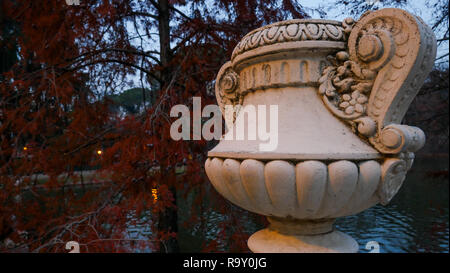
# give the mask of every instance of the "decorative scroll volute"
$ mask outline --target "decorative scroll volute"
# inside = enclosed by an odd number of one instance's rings
[[[323,97],[324,102],[332,113],[348,122],[363,137],[367,138],[374,147],[382,153],[389,154],[397,154],[403,152],[414,152],[421,148],[425,141],[425,134],[418,128],[400,124],[409,106],[432,68],[436,53],[436,41],[432,30],[419,18],[399,9],[392,8],[366,13],[353,25],[348,40],[348,51],[342,51],[331,57],[332,65],[324,69],[320,83],[319,92]],[[347,19],[344,23],[351,21]]]
[[[226,105],[234,107],[242,104],[242,97],[239,92],[239,75],[232,69],[231,62],[226,62],[221,68],[216,78],[215,85],[215,91],[216,99],[223,115],[226,123],[229,128],[234,121],[237,114],[237,111],[230,109],[232,111],[226,111]]]

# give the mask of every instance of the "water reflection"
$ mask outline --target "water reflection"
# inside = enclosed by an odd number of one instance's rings
[[[413,169],[408,176],[399,192],[388,206],[377,205],[357,215],[340,218],[336,221],[336,227],[356,239],[360,246],[360,252],[368,252],[365,247],[368,241],[377,241],[380,245],[380,253],[415,252],[449,252],[449,187],[448,176],[433,177],[429,170],[436,169],[436,163],[445,164],[438,169],[448,168],[448,159],[445,163],[427,160],[416,162]],[[179,235],[181,250],[185,252],[199,252],[203,243],[217,238],[218,227],[226,216],[219,213],[212,200],[206,200],[203,222],[180,230]],[[245,231],[251,234],[264,227],[256,216],[242,211],[242,216],[238,219],[244,223]],[[180,222],[189,218],[191,196],[180,206]],[[220,247],[225,251],[230,251],[226,243]]]

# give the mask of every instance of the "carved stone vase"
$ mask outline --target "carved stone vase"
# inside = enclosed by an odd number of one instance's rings
[[[284,21],[265,26],[250,32],[236,46],[229,62],[223,65],[216,78],[215,90],[218,103],[225,115],[226,105],[244,107],[251,105],[278,105],[277,146],[270,151],[259,149],[264,140],[227,138],[236,129],[236,124],[251,125],[257,123],[255,116],[247,115],[241,110],[230,116],[225,116],[230,128],[216,147],[209,151],[205,169],[210,181],[218,192],[234,204],[252,212],[266,216],[270,224],[267,228],[254,233],[248,240],[248,246],[252,252],[358,252],[358,243],[352,238],[332,227],[336,218],[356,214],[378,203],[386,205],[399,190],[413,162],[415,152],[424,145],[425,135],[419,128],[401,124],[404,115],[432,67],[436,53],[436,41],[432,30],[419,18],[401,9],[384,9],[366,13],[357,21],[349,18],[342,21],[304,19]]]

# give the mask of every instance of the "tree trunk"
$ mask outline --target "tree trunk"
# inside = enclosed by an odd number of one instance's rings
[[[170,45],[170,12],[169,7],[168,0],[158,0],[159,9],[158,26],[159,30],[160,54],[160,60],[163,67],[167,67],[172,57]]]
[[[160,59],[161,63],[164,68],[161,74],[161,78],[163,82],[160,89],[166,88],[170,81],[172,74],[169,67],[172,56],[170,45],[170,13],[168,0],[158,0],[158,6],[159,12],[158,23],[160,43]],[[158,230],[162,232],[178,232],[178,227],[177,208],[167,208],[159,214],[158,225]],[[179,252],[179,247],[177,238],[171,238],[160,243],[160,252]],[[174,185],[169,185],[169,189],[174,199],[174,203],[176,206],[177,194],[176,189]],[[162,178],[164,179],[168,179],[167,166],[161,166]],[[170,109],[163,109],[163,111],[168,110]]]

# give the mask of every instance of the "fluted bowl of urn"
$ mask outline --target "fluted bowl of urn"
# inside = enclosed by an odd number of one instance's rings
[[[343,22],[328,20],[290,20],[268,25],[250,32],[238,43],[229,61],[218,72],[215,88],[217,100],[229,128],[216,147],[209,151],[205,171],[214,188],[230,202],[249,211],[266,216],[269,222],[268,227],[253,234],[248,241],[248,248],[254,252],[358,252],[358,244],[353,238],[335,229],[333,224],[336,218],[356,214],[379,203],[386,205],[398,192],[413,162],[415,152],[423,146],[426,138],[420,128],[401,124],[401,120],[432,66],[436,51],[436,42],[432,31],[417,17],[399,9],[385,9],[365,14],[357,21],[347,18]],[[273,139],[252,135],[249,128],[257,130],[274,129]],[[260,112],[275,105],[276,112]],[[235,110],[230,114],[229,107]]]
[[[325,162],[314,160],[301,161],[295,164],[289,161],[275,160],[265,162],[252,159],[239,160],[233,159],[223,159],[214,157],[207,160],[205,166],[207,174],[215,188],[220,194],[238,206],[255,213],[267,216],[270,223],[269,229],[261,231],[255,234],[253,240],[249,240],[249,248],[255,252],[273,252],[273,244],[269,244],[264,248],[265,244],[259,244],[258,235],[263,237],[272,233],[276,240],[280,240],[283,236],[276,236],[278,233],[303,237],[325,234],[339,243],[333,246],[334,241],[324,241],[323,245],[315,245],[313,250],[307,246],[300,247],[284,248],[285,252],[313,251],[336,252],[357,252],[358,244],[348,236],[338,231],[333,231],[333,224],[336,218],[356,214],[378,203],[384,198],[388,198],[394,195],[401,185],[407,166],[405,161],[388,161],[390,165],[395,163],[395,170],[400,176],[396,185],[383,186],[382,175],[382,164],[376,160],[370,160],[355,162],[344,160]]]

